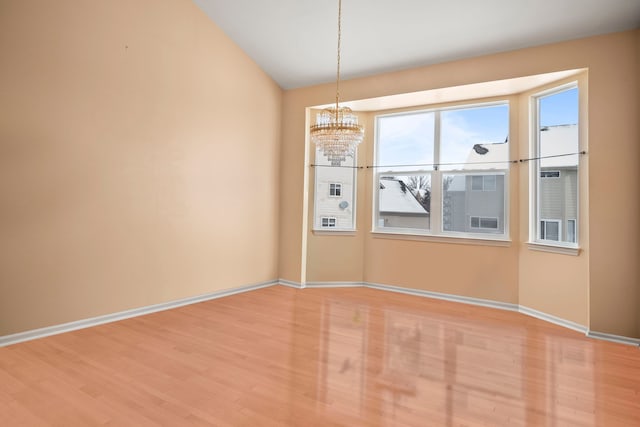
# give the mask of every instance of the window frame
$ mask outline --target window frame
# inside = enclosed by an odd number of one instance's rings
[[[507,98],[502,98],[490,101],[480,101],[468,100],[468,102],[449,106],[435,106],[431,108],[420,108],[379,114],[374,117],[374,137],[372,215],[372,233],[383,235],[399,235],[425,237],[432,237],[436,241],[452,239],[468,239],[468,241],[489,241],[510,242],[510,165],[511,143],[513,113],[512,100]],[[504,167],[500,169],[443,169],[439,167],[441,140],[440,127],[441,123],[440,112],[488,107],[493,106],[507,106],[508,110],[507,120],[508,134],[507,138],[508,152]],[[504,219],[503,232],[491,233],[455,231],[444,231],[443,216],[443,198],[444,194],[442,177],[448,174],[461,174],[474,176],[495,175],[504,175],[503,213]],[[380,118],[425,113],[435,113],[434,122],[434,165],[432,169],[420,168],[404,170],[402,165],[397,165],[397,171],[386,165],[378,165],[379,137],[378,131]],[[419,229],[388,227],[380,227],[379,198],[379,187],[380,177],[391,175],[401,176],[420,175],[431,175],[431,185],[430,228],[423,230]],[[485,182],[483,177],[483,191],[497,191],[497,180],[492,190],[485,190]]]
[[[563,220],[543,218],[540,213],[540,179],[561,179],[562,175],[561,170],[559,177],[541,177],[542,170],[539,161],[529,161],[529,239],[528,244],[530,249],[575,255],[579,253],[580,202],[581,178],[581,156],[577,154],[576,176],[576,217],[572,218],[575,222],[575,238],[574,242],[565,241],[563,234]],[[583,89],[579,80],[574,80],[567,83],[557,85],[534,93],[529,96],[529,126],[530,130],[529,143],[529,150],[530,158],[535,159],[540,156],[540,130],[544,126],[539,126],[540,114],[540,99],[574,89],[578,89],[578,131],[578,152],[580,152],[581,140],[580,123],[583,115],[581,101]],[[559,241],[543,239],[539,225],[544,221],[559,221]]]

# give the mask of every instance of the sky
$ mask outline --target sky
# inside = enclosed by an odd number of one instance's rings
[[[509,108],[506,103],[472,108],[441,111],[441,134],[440,163],[462,163],[466,161],[474,145],[504,143],[509,133],[508,124]],[[434,112],[418,112],[416,113],[380,117],[377,123],[378,143],[377,164],[382,166],[401,165],[434,164]],[[550,126],[564,124],[576,124],[578,119],[578,91],[576,87],[568,90],[540,98],[540,110],[541,126]],[[427,166],[414,166],[416,167],[392,168],[396,170],[432,170]],[[442,166],[443,169],[458,169],[460,165]],[[505,149],[505,158],[500,160],[508,161]],[[388,168],[381,167],[379,171],[384,171]]]
[[[465,162],[475,144],[503,143],[508,135],[508,108],[506,104],[485,107],[456,110],[441,111],[441,163]],[[378,133],[379,143],[377,165],[433,164],[435,112],[423,112],[408,115],[398,115],[382,117],[378,122]],[[422,169],[429,170],[431,167],[415,167],[403,169]]]
[[[578,124],[578,89],[574,88],[568,90],[540,98],[540,110],[541,126],[550,126],[566,124]]]

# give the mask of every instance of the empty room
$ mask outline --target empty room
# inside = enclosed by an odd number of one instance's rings
[[[0,425],[15,426],[640,426],[640,0],[471,1],[257,0],[0,0]]]

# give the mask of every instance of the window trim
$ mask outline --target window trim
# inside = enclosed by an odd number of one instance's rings
[[[580,191],[581,185],[580,180],[581,160],[578,154],[576,193],[576,215],[575,242],[566,242],[562,240],[562,220],[560,220],[560,241],[542,239],[538,225],[541,221],[548,220],[540,216],[539,183],[541,170],[537,161],[529,161],[529,239],[528,243],[529,249],[564,254],[576,255],[580,253],[579,238],[579,224],[577,220],[580,216]],[[529,152],[530,158],[539,158],[540,148],[538,126],[540,117],[539,102],[542,98],[576,88],[578,92],[578,152],[581,146],[580,123],[582,115],[581,96],[582,90],[579,80],[575,80],[562,84],[529,95],[529,107],[530,111],[529,118]],[[547,179],[560,179],[558,178],[543,178]]]

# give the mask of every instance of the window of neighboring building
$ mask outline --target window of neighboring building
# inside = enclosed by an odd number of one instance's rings
[[[544,171],[544,170],[540,172],[540,178],[559,178],[560,176],[560,171]]]
[[[329,186],[329,196],[334,197],[340,197],[342,194],[342,185],[339,183],[330,183]]]
[[[324,228],[332,228],[336,227],[336,223],[337,219],[334,217],[321,217],[321,226]]]
[[[471,237],[493,234],[493,238],[507,235],[506,207],[509,158],[509,105],[505,102],[408,112],[376,116],[375,179],[374,231],[413,234]]]
[[[560,241],[561,229],[561,222],[558,220],[540,220],[540,234],[542,240],[556,241]]]
[[[574,243],[576,243],[576,219],[568,219],[567,222],[567,241]]]
[[[340,167],[331,166],[321,151],[316,148],[314,163],[315,181],[313,230],[325,230],[330,227],[332,232],[353,231],[355,227],[355,205],[356,197],[355,193],[356,181],[356,159],[348,156]]]
[[[479,176],[475,175],[471,177],[471,190],[476,191],[496,191],[496,175],[481,175]]]
[[[578,213],[579,143],[578,122],[578,88],[576,84],[570,84],[544,92],[533,97],[535,133],[532,142],[532,155],[536,160],[531,161],[531,187],[533,192],[532,217],[532,241],[564,246],[573,246],[577,245]]]
[[[471,216],[470,221],[471,228],[498,229],[498,225],[499,223],[498,218],[490,217],[483,217]]]

